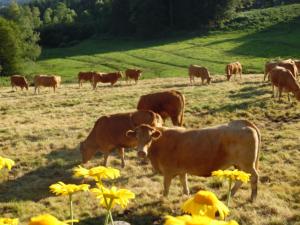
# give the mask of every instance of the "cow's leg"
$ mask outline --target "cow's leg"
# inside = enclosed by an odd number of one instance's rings
[[[125,153],[124,148],[119,148],[119,154],[121,158],[122,168],[126,167],[125,166],[125,156],[124,151]]]
[[[254,201],[256,199],[257,195],[258,177],[258,173],[256,169],[254,168],[252,168],[251,173],[251,178],[250,176],[251,182],[251,190],[252,188],[251,195],[251,201]]]
[[[242,183],[241,181],[236,181],[233,188],[231,190],[231,196],[234,196],[238,189],[241,187]]]
[[[273,83],[272,85],[272,96],[274,99],[275,95],[275,91]]]
[[[171,181],[173,177],[174,176],[168,175],[165,174],[164,177],[164,190],[163,194],[164,196],[168,196],[169,190],[171,183]]]
[[[282,92],[282,88],[280,87],[278,87],[278,94],[279,100],[278,98],[279,102],[281,100]]]
[[[290,97],[289,92],[287,93],[288,97],[288,101],[290,102]]]
[[[56,90],[56,89],[55,85],[54,87],[53,85],[54,94]]]
[[[189,195],[189,190],[188,185],[187,174],[185,173],[186,174],[181,174],[179,175],[181,184],[182,184],[183,190],[183,194]]]
[[[204,80],[201,76],[202,85],[204,85]]]
[[[192,85],[192,76],[189,76],[190,80],[190,85]]]
[[[109,157],[109,153],[104,153],[104,165],[106,168],[107,164],[108,158]]]

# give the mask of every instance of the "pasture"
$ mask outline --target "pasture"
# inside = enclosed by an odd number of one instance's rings
[[[58,181],[79,183],[81,181],[71,177],[71,169],[82,162],[77,146],[80,141],[84,140],[98,118],[102,115],[135,110],[139,95],[167,89],[175,89],[182,92],[186,98],[186,106],[184,123],[185,127],[201,128],[223,123],[239,118],[247,119],[254,122],[261,129],[262,139],[259,170],[260,176],[258,197],[255,203],[249,203],[250,185],[243,185],[231,203],[231,218],[244,225],[293,225],[298,223],[300,219],[299,171],[300,167],[300,106],[294,101],[289,103],[285,95],[281,103],[271,97],[271,88],[269,84],[262,83],[263,75],[245,75],[242,80],[226,82],[224,76],[217,76],[211,85],[190,86],[185,64],[197,62],[203,57],[196,51],[208,47],[207,53],[215,54],[213,61],[227,49],[221,49],[220,44],[233,37],[225,33],[218,40],[214,39],[215,45],[207,45],[212,39],[204,37],[197,47],[193,40],[182,42],[180,49],[176,44],[163,45],[157,49],[152,49],[146,54],[147,60],[135,58],[139,65],[148,66],[159,75],[183,75],[177,78],[156,78],[141,80],[138,85],[126,85],[124,80],[113,88],[101,85],[95,92],[87,82],[80,90],[77,84],[63,84],[55,94],[47,88],[43,88],[40,95],[34,95],[31,87],[29,91],[12,91],[10,87],[0,87],[0,142],[1,154],[16,161],[16,165],[6,179],[1,178],[0,189],[0,215],[6,217],[19,217],[23,225],[32,216],[42,213],[48,212],[62,219],[68,216],[67,196],[56,197],[49,192],[49,185]],[[152,173],[151,165],[142,165],[133,148],[126,151],[126,167],[121,170],[121,177],[113,182],[118,187],[125,187],[135,192],[136,198],[125,211],[114,211],[114,218],[128,221],[135,225],[162,224],[162,219],[165,214],[180,215],[180,205],[188,197],[183,195],[178,178],[173,181],[168,199],[162,197],[162,177]],[[95,198],[88,193],[74,195],[75,209],[75,218],[79,218],[82,225],[101,224],[104,215]],[[189,176],[189,185],[192,194],[201,189],[214,191],[220,199],[227,191],[227,185],[213,178],[204,178]],[[73,56],[74,67],[70,68],[65,63],[66,58],[61,60],[52,67],[53,59],[40,63],[40,68],[54,68],[53,72],[61,70],[67,80],[73,78],[81,63],[75,59],[82,56]],[[136,53],[125,50],[118,53],[119,49],[111,56],[104,56],[107,61],[102,61],[102,56],[97,60],[91,53],[88,65],[98,65],[99,61],[116,63],[133,57]],[[262,64],[258,67],[258,63],[266,58],[246,56],[241,61],[254,57],[248,65],[248,70],[260,71]],[[120,157],[116,154],[109,158],[108,165],[120,169]],[[215,74],[223,69],[224,62],[233,59],[225,54],[219,61],[220,66],[213,69]],[[90,167],[102,164],[103,158],[100,154],[85,166]],[[190,58],[177,55],[182,49],[191,53]],[[160,67],[151,67],[152,64],[163,65],[171,70],[165,70]],[[152,53],[161,55],[159,63]],[[226,41],[228,48],[233,48],[231,41]],[[166,62],[174,64],[181,63],[174,67]],[[110,63],[106,69],[113,69]],[[118,59],[122,53],[126,56]],[[171,73],[176,68],[177,74]],[[124,61],[127,66],[132,64]],[[87,65],[86,69],[94,68]],[[163,59],[167,54],[169,59]],[[170,120],[166,126],[171,126]],[[206,61],[208,66],[212,62]],[[116,61],[111,61],[112,56]],[[103,68],[101,63],[99,69]]]

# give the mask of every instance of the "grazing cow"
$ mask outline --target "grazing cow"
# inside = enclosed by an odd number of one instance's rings
[[[137,146],[137,140],[134,138],[130,138],[126,136],[126,130],[132,129],[141,124],[148,124],[154,126],[162,126],[162,118],[157,114],[151,111],[146,110],[143,110],[130,113],[124,113],[116,114],[105,116],[100,117],[96,122],[92,130],[88,136],[84,141],[80,143],[80,150],[82,155],[82,159],[83,163],[88,162],[98,151],[104,153],[104,164],[106,167],[108,157],[111,152],[115,149],[119,149],[119,153],[121,156],[122,163],[122,167],[126,166],[125,165],[124,156],[124,148],[131,148]]]
[[[137,69],[127,69],[125,72],[126,81],[129,82],[130,82],[130,78],[131,79],[135,80],[135,84],[137,84],[138,81],[140,76],[142,75],[142,71]]]
[[[272,96],[275,97],[275,91],[274,86],[278,87],[279,99],[280,100],[282,93],[282,91],[288,92],[288,99],[290,102],[289,92],[292,92],[295,96],[298,101],[300,101],[300,88],[299,84],[291,72],[291,71],[283,67],[277,66],[271,70],[270,73],[270,78],[272,85],[272,89],[273,93]]]
[[[61,81],[61,77],[60,76],[50,75],[36,75],[34,78],[35,94],[38,89],[38,93],[40,93],[40,86],[49,87],[53,87],[53,88],[55,94],[56,88],[60,85]]]
[[[166,91],[149,94],[141,96],[138,102],[137,107],[138,110],[151,110],[154,112],[159,114],[165,122],[166,118],[170,117],[172,121],[173,125],[180,126],[184,125],[183,124],[183,118],[184,114],[185,100],[184,95],[179,92],[179,91],[172,90],[170,91]]]
[[[211,77],[209,72],[207,68],[201,66],[195,65],[190,65],[189,68],[189,72],[190,82],[191,84],[195,83],[194,77],[201,77],[202,83],[203,84],[204,84],[204,80],[207,80],[207,84],[210,84],[212,78]]]
[[[29,86],[27,81],[25,77],[20,75],[13,75],[9,78],[11,79],[11,85],[13,90],[14,86],[17,91],[17,87],[20,87],[22,91],[24,87],[25,88],[27,89],[25,90],[28,90],[28,86]]]
[[[228,64],[225,69],[225,71],[228,82],[233,74],[234,74],[234,79],[236,79],[236,74],[239,74],[241,79],[242,79],[242,66],[240,62],[235,62]]]
[[[111,86],[113,86],[122,76],[121,72],[115,72],[111,73],[98,73],[93,76],[93,86],[95,90],[97,85],[98,82],[105,83],[111,83]]]
[[[83,81],[88,81],[92,84],[90,85],[93,85],[93,77],[95,73],[96,75],[96,72],[79,72],[78,75],[78,79],[79,87],[83,87],[82,86]]]
[[[167,127],[155,128],[144,124],[126,133],[128,137],[136,137],[138,141],[138,156],[142,158],[146,158],[150,159],[153,169],[163,175],[164,179],[164,195],[167,197],[171,181],[175,176],[179,175],[184,194],[189,194],[187,179],[187,174],[209,177],[213,171],[234,166],[240,170],[244,171],[251,174],[251,186],[252,190],[251,199],[255,200],[257,193],[258,174],[257,172],[258,166],[260,138],[260,133],[257,127],[252,123],[246,120],[236,120],[226,124],[209,128],[188,130],[181,128],[165,128]],[[232,191],[233,196],[241,185],[241,181],[237,181]]]
[[[292,60],[288,59],[288,60],[279,61],[275,62],[266,62],[265,66],[264,77],[264,82],[267,76],[269,81],[269,75],[271,70],[277,66],[283,67],[291,71],[291,72],[295,78],[297,78],[298,72],[297,66],[295,62]]]

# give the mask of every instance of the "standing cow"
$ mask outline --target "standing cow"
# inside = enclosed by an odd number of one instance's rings
[[[190,65],[188,70],[190,79],[191,86],[194,82],[195,84],[195,80],[194,77],[200,77],[202,81],[202,84],[204,84],[204,80],[206,80],[208,85],[209,84],[210,84],[212,78],[211,77],[209,72],[207,68],[201,66],[195,65]]]
[[[122,163],[122,167],[126,166],[125,165],[124,154],[124,148],[136,147],[137,143],[136,138],[130,138],[126,136],[126,130],[132,129],[141,124],[148,124],[154,126],[162,126],[162,121],[161,117],[157,114],[151,111],[142,110],[129,113],[122,113],[105,116],[100,117],[96,122],[92,130],[88,136],[84,141],[80,143],[80,150],[82,155],[82,159],[83,163],[88,162],[98,151],[104,153],[104,164],[106,167],[108,157],[111,152],[115,149],[119,149],[119,153],[121,156]]]
[[[278,61],[272,62],[266,62],[265,66],[264,77],[264,82],[267,77],[269,81],[269,75],[272,69],[276,67],[277,66],[279,66],[291,71],[292,74],[297,80],[298,70],[296,63],[293,60],[289,59],[287,60]]]
[[[93,88],[96,89],[97,85],[98,82],[105,83],[110,83],[112,87],[121,77],[122,79],[122,75],[121,72],[114,72],[112,73],[100,73],[94,74],[93,79]]]
[[[130,82],[130,78],[131,79],[135,80],[135,83],[136,85],[139,79],[142,74],[142,71],[137,69],[127,69],[125,72],[125,76],[127,83]]]
[[[83,87],[82,86],[83,81],[87,81],[90,82],[91,85],[93,85],[93,77],[95,73],[96,75],[96,72],[79,72],[78,75],[78,81],[79,87]]]
[[[55,94],[56,88],[60,85],[61,81],[61,77],[60,76],[50,75],[38,75],[34,77],[35,94],[38,90],[38,93],[40,93],[40,88],[41,86],[46,87],[52,87]]]
[[[184,194],[189,194],[187,179],[187,174],[209,177],[213,171],[234,166],[238,169],[251,174],[251,189],[252,187],[251,199],[254,200],[257,195],[259,148],[261,135],[257,127],[251,122],[244,120],[238,120],[218,126],[202,129],[196,129],[188,130],[181,128],[157,128],[146,125],[142,125],[133,130],[127,131],[127,136],[132,137],[136,137],[138,141],[138,156],[144,158],[150,159],[153,169],[162,174],[164,178],[164,196],[168,195],[170,185],[173,178],[179,175]],[[237,181],[232,190],[232,195],[234,195],[241,185],[241,181]]]
[[[240,62],[234,62],[229,64],[228,64],[225,69],[225,71],[228,82],[233,74],[234,74],[234,79],[236,79],[236,75],[238,74],[240,75],[240,79],[242,79],[242,66]]]
[[[28,90],[28,86],[29,86],[27,81],[25,77],[20,75],[13,75],[10,77],[12,89],[14,89],[14,87],[17,91],[17,87],[20,87],[21,89],[22,91],[25,87],[27,91]]]
[[[180,126],[184,125],[183,124],[184,110],[185,104],[185,100],[184,95],[179,92],[180,91],[170,90],[171,91],[166,91],[149,94],[141,96],[138,102],[137,107],[138,110],[151,110],[154,112],[159,114],[165,122],[166,118],[170,117],[172,121],[173,125]]]

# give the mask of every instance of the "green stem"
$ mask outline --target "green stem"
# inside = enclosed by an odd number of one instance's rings
[[[72,194],[69,194],[69,200],[70,206],[69,204],[70,212],[71,225],[73,225],[74,216],[73,215],[73,207]]]
[[[112,225],[114,225],[114,223],[111,211],[109,209],[109,215],[111,222]]]
[[[107,213],[106,216],[104,225],[108,225],[109,217],[109,213]]]
[[[229,187],[227,195],[227,203],[226,201],[227,207],[229,207],[229,203],[231,195],[231,192],[232,180],[233,179],[229,178]]]

